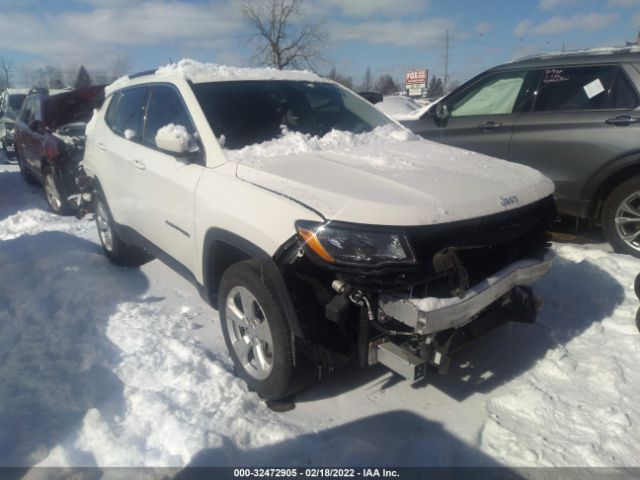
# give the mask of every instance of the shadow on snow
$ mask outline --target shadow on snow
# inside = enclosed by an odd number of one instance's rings
[[[61,232],[45,232],[34,236],[24,235],[17,239],[0,242],[0,465],[11,466],[33,465],[44,459],[52,448],[63,441],[73,432],[77,431],[87,411],[92,408],[103,409],[105,404],[114,405],[110,410],[119,409],[123,404],[123,385],[112,371],[119,358],[119,352],[106,335],[108,320],[122,302],[133,301],[148,288],[147,278],[139,271],[114,267],[104,258],[96,244]],[[92,459],[74,459],[74,463],[93,464]],[[112,418],[119,412],[103,411],[105,418]]]

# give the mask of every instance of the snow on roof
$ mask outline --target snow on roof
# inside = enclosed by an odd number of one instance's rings
[[[159,67],[152,75],[163,76],[177,76],[197,83],[242,80],[282,80],[316,82],[327,80],[309,71],[291,70],[280,70],[272,68],[250,68],[229,66],[212,63],[204,63],[189,59],[183,59],[178,62]],[[125,76],[118,79],[104,89],[107,96],[114,91],[127,85],[133,79]]]

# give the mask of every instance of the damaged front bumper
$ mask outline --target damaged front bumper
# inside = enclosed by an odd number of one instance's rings
[[[472,321],[475,316],[509,292],[515,287],[531,284],[546,274],[550,269],[555,255],[549,251],[542,260],[523,260],[513,263],[487,279],[467,290],[463,297],[412,299],[412,298],[387,295],[381,296],[379,302],[379,308],[382,318],[392,318],[414,329],[416,334],[425,335],[452,328],[458,328]]]
[[[368,343],[368,365],[382,364],[413,382],[421,380],[430,370],[442,374],[447,372],[452,354],[464,348],[467,344],[510,321],[533,323],[542,305],[542,300],[534,296],[528,285],[543,277],[550,269],[555,255],[549,250],[542,259],[531,259],[517,261],[469,289],[461,298],[455,297],[441,299],[431,298],[418,299],[388,295],[380,296],[378,303],[378,315],[381,324],[399,322],[411,328],[415,337],[401,340],[382,334]]]

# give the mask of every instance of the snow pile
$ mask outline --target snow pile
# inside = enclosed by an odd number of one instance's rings
[[[228,160],[238,163],[237,176],[241,179],[304,204],[321,213],[325,218],[360,223],[396,225],[423,225],[450,222],[488,215],[528,204],[551,194],[554,188],[553,183],[536,170],[476,153],[428,141],[395,124],[388,124],[360,134],[334,130],[321,137],[284,130],[282,137],[238,150],[224,150]],[[505,203],[500,198],[516,199]]]
[[[388,148],[400,143],[420,140],[420,137],[405,129],[392,124],[378,127],[369,132],[357,134],[346,131],[332,130],[324,136],[320,137],[289,130],[282,126],[282,135],[275,139],[258,144],[250,145],[238,150],[224,150],[227,157],[230,161],[241,161],[246,165],[257,167],[264,165],[264,159],[304,153],[321,152],[328,154],[349,152],[359,148],[365,148],[369,151],[364,155],[362,163],[378,169],[392,170],[398,168],[414,166],[410,163],[396,161],[392,158],[386,158],[374,154],[377,150],[384,146]]]
[[[178,62],[161,67],[156,70],[156,75],[177,75],[183,78],[193,81],[195,83],[213,81],[256,80],[283,80],[317,82],[321,81],[325,82],[328,81],[308,71],[288,70],[280,70],[272,68],[248,68],[227,66],[211,63],[203,63],[190,59],[183,59]]]
[[[109,96],[109,95],[115,91],[128,85],[131,79],[126,75],[121,77],[120,77],[110,84],[105,87],[105,97]]]
[[[541,318],[550,337],[555,342],[527,373],[511,382],[507,391],[494,397],[487,403],[488,419],[481,431],[480,447],[503,464],[525,466],[555,466],[578,465],[594,467],[640,465],[640,404],[638,398],[640,391],[640,336],[633,321],[638,302],[633,292],[633,280],[640,270],[640,261],[629,257],[561,245],[556,251],[562,260],[557,262],[549,277],[538,284],[538,291],[547,301]],[[585,318],[599,318],[574,337],[571,332],[585,322]],[[565,275],[578,267],[589,275]],[[568,285],[583,285],[582,289],[568,289]],[[599,282],[602,288],[594,288]]]

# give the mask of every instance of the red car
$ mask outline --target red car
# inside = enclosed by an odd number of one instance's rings
[[[81,172],[80,163],[83,155],[86,123],[90,120],[94,109],[99,108],[104,99],[104,86],[91,86],[52,95],[45,89],[33,89],[25,100],[16,120],[14,138],[18,162],[22,176],[30,184],[42,184],[48,205],[54,213],[67,214],[74,210],[74,202],[69,198],[79,193],[77,182]]]

